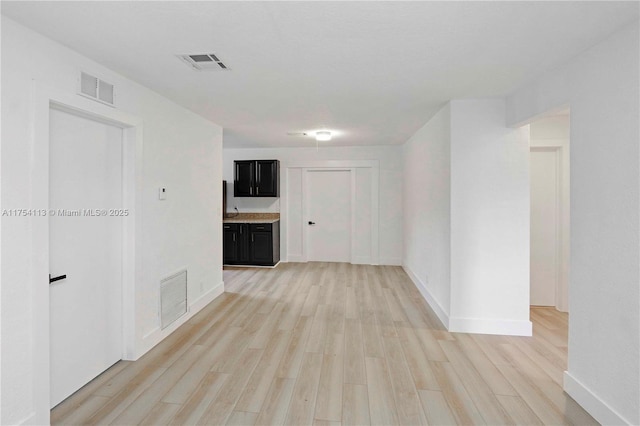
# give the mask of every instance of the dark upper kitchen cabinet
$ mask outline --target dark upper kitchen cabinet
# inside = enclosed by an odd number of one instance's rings
[[[224,223],[223,259],[223,263],[229,265],[251,265],[272,266],[278,263],[280,259],[280,250],[279,221],[272,223]]]
[[[249,197],[254,196],[255,176],[255,161],[234,161],[234,197]]]
[[[252,160],[250,161],[234,161],[234,197],[279,197],[279,160]]]
[[[279,162],[276,160],[256,160],[256,182],[255,186],[256,190],[256,196],[275,197],[279,197],[279,181],[278,177],[279,173]]]

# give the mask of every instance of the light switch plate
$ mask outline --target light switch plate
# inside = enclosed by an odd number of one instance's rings
[[[159,187],[159,200],[166,200],[167,192],[165,187],[161,187],[160,189]]]

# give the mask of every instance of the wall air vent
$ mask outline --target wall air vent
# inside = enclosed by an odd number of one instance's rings
[[[114,85],[100,79],[84,72],[81,72],[79,82],[79,94],[110,106],[114,106],[115,96]]]
[[[228,68],[215,54],[209,53],[207,54],[187,54],[177,55],[181,60],[188,64],[191,68],[195,70],[202,71],[228,70]]]
[[[160,284],[161,326],[163,330],[187,312],[187,271],[185,269],[162,280]]]

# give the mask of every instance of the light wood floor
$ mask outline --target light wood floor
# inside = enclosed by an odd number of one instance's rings
[[[530,338],[461,334],[445,331],[402,269],[397,267],[318,263],[282,264],[275,269],[231,269],[224,272],[226,292],[137,362],[119,362],[51,411],[52,424],[222,424],[245,425],[289,424],[294,425],[417,424],[596,424],[593,418],[562,391],[562,374],[566,367],[567,343],[567,316],[549,308],[533,308],[534,336]]]

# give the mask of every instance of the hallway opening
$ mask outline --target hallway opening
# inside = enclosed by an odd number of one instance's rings
[[[566,109],[558,113],[544,117],[530,123],[530,293],[530,305],[535,306],[552,306],[563,312],[568,312],[570,247],[570,112]]]

